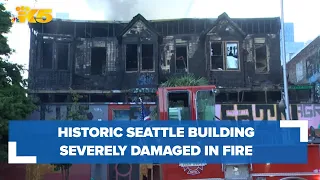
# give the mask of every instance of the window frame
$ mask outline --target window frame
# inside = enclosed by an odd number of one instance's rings
[[[108,62],[107,55],[108,57],[107,51],[107,47],[93,46],[95,47],[91,47],[90,50],[90,75],[94,76],[98,76],[105,75],[107,71],[107,60]],[[101,74],[92,74],[92,56],[93,48],[99,48],[104,49],[105,55],[105,59],[104,64],[105,62],[104,66],[102,62],[102,65],[101,70]]]
[[[125,72],[128,73],[134,73],[139,71],[139,44],[135,43],[127,43],[126,44],[125,43],[123,48],[124,52],[125,66]],[[127,68],[127,45],[137,45],[137,71],[128,71]]]
[[[55,62],[56,66],[56,70],[61,71],[68,71],[70,68],[70,55],[71,45],[70,43],[60,42],[55,42],[55,48],[54,46],[56,53],[56,64]],[[58,66],[59,59],[58,58],[58,52],[59,54],[58,49],[57,47],[59,43],[60,44],[67,45],[68,49],[67,64],[67,69],[59,69]]]
[[[155,72],[155,65],[156,67],[155,59],[156,59],[155,57],[156,43],[125,43],[123,47],[124,52],[125,68],[125,72],[127,73],[131,73],[144,72],[142,73],[149,72]],[[143,70],[142,67],[142,45],[152,45],[153,47],[153,54],[152,58],[153,64],[153,69],[151,70]],[[127,48],[126,48],[128,44],[133,45],[137,45],[137,71],[128,71],[127,68]]]
[[[197,122],[198,120],[198,105],[197,100],[198,100],[197,96],[198,98],[198,93],[201,92],[205,91],[209,91],[211,90],[207,90],[203,89],[205,90],[197,90],[195,94],[194,102],[195,110],[195,117]],[[211,121],[213,121],[217,120],[216,117],[217,117],[216,114],[215,106],[216,104],[216,95],[214,95],[214,105],[213,109],[214,119]],[[206,121],[210,121],[212,120],[204,120]]]
[[[224,55],[225,57],[224,53],[225,55],[224,50],[225,52],[223,41],[210,41],[209,44],[209,50],[210,48],[209,52],[210,68],[211,71],[223,71],[225,70]],[[212,65],[211,52],[211,44],[216,43],[217,43],[217,42],[221,44],[221,55],[219,56],[222,56],[223,62],[223,66],[222,70],[214,69],[212,67],[213,63]]]
[[[266,39],[264,38],[254,38],[253,46],[254,50],[254,57],[255,69],[255,73],[258,74],[269,74],[270,72],[270,61],[268,57],[268,48],[266,43]],[[263,45],[265,46],[266,54],[267,72],[257,72],[257,60],[256,45]],[[259,41],[256,39],[263,39],[263,43],[260,43],[256,42],[256,40]]]
[[[209,55],[210,67],[210,71],[234,71],[238,72],[241,71],[241,62],[239,46],[240,45],[239,41],[209,41]],[[222,70],[217,69],[213,69],[212,67],[211,50],[211,44],[214,43],[218,43],[216,42],[221,43],[221,45],[223,62],[223,66]],[[226,50],[228,42],[229,43],[236,43],[237,45],[238,63],[238,68],[236,69],[227,68],[227,50]]]
[[[240,44],[239,41],[224,41],[224,66],[225,66],[224,70],[227,71],[241,71],[240,65],[241,66],[239,47]],[[226,50],[228,42],[229,43],[233,43],[237,44],[237,51],[238,59],[237,57],[238,61],[238,68],[227,68],[227,50]]]
[[[114,119],[114,117],[116,113],[114,112],[119,111],[124,111],[128,112],[128,121],[132,121],[130,119],[130,109],[120,109],[116,108],[111,110],[112,114],[112,119],[110,120],[115,121],[127,121],[125,120],[118,120]]]
[[[169,117],[170,117],[169,110],[170,106],[169,105],[169,94],[172,93],[182,93],[187,92],[188,94],[188,101],[189,107],[188,107],[190,115],[190,119],[187,120],[192,120],[192,107],[191,109],[192,103],[191,105],[192,101],[191,99],[192,99],[191,95],[192,97],[192,92],[189,90],[173,90],[171,91],[167,91],[166,94],[166,105],[167,115],[167,119],[170,120]],[[178,121],[180,121],[184,120],[182,119],[180,120]]]
[[[139,68],[138,66],[138,71],[143,72],[155,72],[155,45],[157,44],[153,43],[142,43],[138,44],[138,49],[140,46],[140,51],[138,51],[138,63],[140,66]],[[143,61],[142,60],[143,56],[142,58],[142,46],[145,45],[152,45],[153,52],[152,55],[152,60],[153,68],[150,70],[151,69],[145,70],[142,69],[142,65]]]
[[[38,47],[39,49],[37,50],[41,52],[39,54],[37,58],[38,59],[39,59],[37,64],[38,70],[49,71],[63,71],[65,72],[70,71],[71,66],[70,64],[71,42],[67,41],[68,42],[62,41],[50,40],[44,39],[46,40],[42,40]],[[58,69],[58,50],[57,45],[59,44],[64,44],[68,46],[68,53],[67,60],[68,68],[66,69]],[[43,64],[44,46],[45,43],[52,44],[52,63],[51,68],[43,68]]]
[[[175,73],[189,73],[189,59],[188,55],[189,51],[188,44],[176,44],[175,47],[175,54],[174,52],[175,58],[174,65],[175,69]],[[177,52],[177,48],[178,48],[180,47],[185,47],[186,49],[186,53],[187,65],[186,72],[181,72],[177,71],[177,63],[176,65],[177,61],[177,54],[176,56]]]
[[[54,60],[55,46],[55,42],[52,40],[43,40],[41,43],[40,53],[39,62],[39,69],[42,70],[50,71],[51,70],[55,70]],[[44,63],[44,44],[46,44],[47,43],[52,45],[52,49],[51,52],[52,50],[51,64],[51,68],[45,68],[43,67]]]

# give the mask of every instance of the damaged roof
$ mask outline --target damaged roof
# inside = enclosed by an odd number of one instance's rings
[[[138,14],[130,22],[126,21],[91,21],[71,20],[53,19],[50,23],[44,24],[37,23],[33,24],[29,24],[29,27],[34,29],[40,32],[47,33],[58,33],[57,28],[63,26],[64,31],[69,28],[68,34],[73,34],[75,28],[82,28],[88,30],[95,28],[99,28],[108,31],[108,36],[116,36],[123,32],[134,19],[135,18],[141,18],[145,19],[142,15]],[[164,36],[174,34],[192,34],[196,33],[200,34],[206,31],[213,26],[217,19],[218,18],[182,18],[178,19],[169,19],[147,20],[148,24],[161,35]],[[272,17],[270,18],[231,18],[229,19],[238,26],[240,30],[247,34],[263,33],[272,34],[276,34],[280,32],[280,17]],[[226,15],[226,12],[219,16]]]

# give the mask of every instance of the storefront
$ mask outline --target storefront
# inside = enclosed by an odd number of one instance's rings
[[[257,164],[247,165],[249,164],[241,165],[233,165],[211,164],[193,164],[189,165],[183,164],[168,164],[162,165],[162,170],[163,180],[213,180],[223,179],[230,180],[235,179],[239,180],[239,179],[266,180],[320,180],[320,152],[319,145],[309,145],[308,152],[308,164]]]

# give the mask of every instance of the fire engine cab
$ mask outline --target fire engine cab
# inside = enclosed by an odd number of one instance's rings
[[[164,180],[214,180],[232,180],[230,179],[256,180],[320,180],[320,155],[319,145],[313,143],[320,140],[314,133],[311,133],[309,146],[308,149],[308,164],[272,164],[268,163],[264,164],[161,164],[162,178]],[[174,120],[178,121],[185,120],[207,120],[209,121],[220,120],[215,114],[215,98],[218,91],[215,86],[191,86],[189,87],[173,87],[159,88],[158,92],[159,120]]]

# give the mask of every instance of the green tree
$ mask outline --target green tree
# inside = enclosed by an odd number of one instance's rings
[[[179,76],[173,76],[171,77],[166,81],[159,86],[164,87],[171,87],[188,86],[199,86],[208,85],[209,83],[207,79],[203,77],[198,78],[192,74],[185,74],[187,75]]]
[[[88,107],[87,105],[83,105],[79,103],[79,101],[82,97],[83,99],[83,95],[78,94],[76,93],[72,93],[72,103],[67,113],[67,117],[65,117],[69,120],[88,120],[87,114],[88,112]]]
[[[30,113],[36,109],[36,107],[32,100],[27,94],[27,80],[23,78],[22,74],[24,70],[22,65],[16,63],[12,63],[8,61],[9,56],[12,54],[13,50],[9,47],[7,37],[6,39],[5,34],[9,32],[12,26],[11,19],[11,14],[7,12],[3,4],[0,4],[0,113],[0,161],[7,161],[7,154],[8,132],[8,120],[22,120],[26,118]]]
[[[88,119],[92,120],[92,114],[88,113],[88,107],[85,105],[83,105],[79,104],[79,101],[83,96],[76,93],[72,93],[72,103],[70,107],[67,108],[69,109],[66,116],[67,120],[88,120]],[[62,176],[62,180],[69,180],[69,172],[72,165],[73,164],[51,164],[54,166],[54,170],[56,171],[60,171]]]

